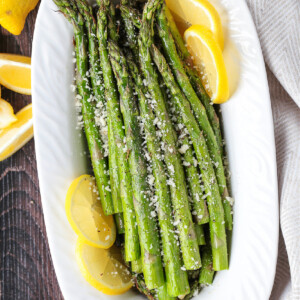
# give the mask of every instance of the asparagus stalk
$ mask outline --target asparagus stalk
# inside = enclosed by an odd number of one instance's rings
[[[118,166],[117,149],[115,142],[112,124],[111,125],[111,120],[109,120],[108,128],[110,133],[109,138],[109,165],[110,179],[114,209],[114,213],[119,213],[123,212],[123,208],[122,201],[120,195],[120,183]]]
[[[165,14],[165,5],[163,5],[157,13],[158,31],[166,56],[170,64],[180,87],[192,106],[196,118],[203,132],[209,148],[210,155],[215,164],[215,170],[217,179],[219,186],[219,192],[223,199],[222,203],[224,208],[226,228],[230,230],[232,229],[232,221],[231,206],[228,200],[229,195],[228,192],[226,178],[224,171],[222,158],[219,145],[218,144],[214,133],[207,116],[205,108],[198,98],[192,86],[186,73],[180,58],[178,55],[175,44],[170,32],[168,21]]]
[[[141,17],[140,12],[136,9],[127,5],[126,5],[125,1],[121,1],[121,4],[120,9],[122,13],[122,17],[123,15],[125,19],[130,20],[133,25],[137,28],[139,29],[141,26]]]
[[[142,140],[138,120],[139,114],[133,93],[131,81],[127,69],[126,60],[118,46],[110,40],[108,44],[111,64],[116,78],[121,100],[121,110],[125,126],[126,137],[129,159],[130,172],[132,177],[132,181],[134,200],[134,206],[137,219],[140,242],[143,271],[146,284],[149,289],[158,288],[164,284],[164,279],[160,248],[160,243],[157,225],[154,217],[155,213],[151,204],[149,194],[149,187],[147,183],[147,170],[145,158],[142,154]]]
[[[213,268],[213,261],[212,254],[212,250],[210,242],[208,242],[205,246],[201,247],[201,251],[203,259],[203,265],[200,271],[199,279],[199,283],[203,285],[208,285],[212,284],[215,272]],[[209,230],[205,230],[206,235],[207,233],[207,231]],[[207,229],[209,228],[204,228]]]
[[[185,154],[183,154],[187,180],[189,185],[192,198],[193,212],[192,212],[194,219],[197,224],[204,224],[209,222],[209,214],[207,208],[206,202],[203,198],[203,190],[201,186],[201,180],[198,172],[197,165],[195,165],[195,161],[193,153],[192,147],[189,142],[189,137],[185,136],[181,144],[181,148],[179,150]],[[179,119],[181,124],[183,123],[181,116]]]
[[[206,242],[204,232],[203,225],[197,224],[195,226],[197,236],[198,244],[198,245],[202,245],[201,246],[206,244]]]
[[[119,38],[118,27],[117,29],[116,22],[116,16],[115,7],[113,3],[109,0],[103,0],[108,10],[107,16],[108,28],[108,34],[110,39],[116,42],[118,42]],[[99,0],[98,1],[99,3]]]
[[[158,288],[156,292],[157,292],[157,299],[160,300],[173,300],[177,299],[177,297],[173,297],[168,294],[168,291],[167,286],[165,283],[164,285]]]
[[[125,29],[127,37],[127,42],[129,46],[129,47],[132,51],[134,53],[135,57],[138,57],[139,53],[138,45],[137,40],[137,32],[136,27],[131,18],[130,15],[131,12],[128,11],[131,10],[129,9],[134,10],[131,8],[122,3],[125,1],[121,1],[121,4],[120,9],[122,18],[124,22]]]
[[[94,174],[99,192],[103,210],[106,215],[113,214],[114,210],[113,209],[112,197],[110,191],[108,171],[108,165],[107,158],[104,157],[104,153],[103,144],[101,140],[100,135],[95,123],[94,106],[91,100],[93,96],[91,93],[90,82],[86,75],[89,69],[88,64],[88,56],[87,52],[88,48],[88,42],[85,35],[84,20],[81,14],[74,10],[73,6],[71,6],[69,2],[64,0],[55,0],[55,3],[71,23],[74,29],[76,58],[77,64],[77,87],[81,97],[82,109],[82,113],[84,124],[84,128],[89,150],[91,157]]]
[[[193,61],[191,55],[186,47],[185,43],[178,29],[171,13],[167,6],[165,8],[165,13],[169,23],[169,28],[177,47],[179,53],[183,61],[186,72],[190,80],[197,95],[206,109],[207,115],[211,125],[216,137],[216,139],[220,149],[220,153],[223,154],[223,142],[220,127],[220,121],[209,96],[205,90],[203,86],[200,78],[197,71],[193,66]]]
[[[185,267],[189,270],[198,269],[201,265],[201,261],[197,243],[197,239],[191,214],[189,208],[188,195],[185,183],[184,171],[176,147],[176,142],[173,133],[173,129],[165,105],[163,97],[158,80],[158,76],[152,64],[150,49],[153,42],[153,28],[154,14],[158,5],[160,4],[160,0],[149,0],[144,7],[142,23],[138,40],[140,52],[140,62],[147,86],[151,96],[155,112],[160,125],[159,129],[162,136],[162,140],[165,145],[165,150],[164,155],[170,179],[168,181],[170,186],[172,202],[175,213],[175,221],[178,229],[183,259]]]
[[[203,197],[203,187],[201,186],[201,182],[200,175],[197,168],[198,162],[194,157],[193,150],[190,144],[190,141],[186,127],[183,125],[183,121],[181,116],[172,102],[172,100],[169,96],[165,88],[161,90],[164,94],[165,101],[167,109],[173,123],[173,124],[177,131],[179,136],[178,140],[181,146],[179,151],[182,155],[183,163],[186,175],[186,177],[190,190],[190,194],[192,201],[193,207],[190,206],[194,220],[198,224],[203,224],[209,222],[209,216],[206,203]],[[177,134],[174,132],[175,136]]]
[[[107,127],[105,130],[106,124],[106,120],[104,119],[106,107],[105,91],[103,81],[103,77],[101,68],[100,63],[99,50],[97,36],[97,26],[96,21],[93,15],[92,7],[88,3],[86,0],[76,0],[77,6],[79,11],[85,19],[85,23],[87,30],[89,42],[89,51],[90,69],[91,81],[93,89],[94,94],[99,106],[101,106],[102,112],[101,127],[100,131],[103,142],[108,140]],[[114,213],[120,213],[123,211],[121,199],[119,193],[119,183],[117,163],[116,156],[116,152],[115,145],[113,140],[113,136],[111,134],[109,144],[110,144],[109,151],[109,169],[111,188],[112,198],[114,209]]]
[[[124,234],[125,232],[124,221],[123,214],[121,213],[117,213],[113,215],[115,216],[114,217],[118,233],[119,234]]]
[[[99,62],[100,62],[99,55],[99,50],[97,38],[96,34],[97,32],[97,26],[96,21],[93,16],[92,7],[88,4],[87,0],[76,0],[77,7],[80,13],[85,19],[85,25],[88,37],[89,62],[90,68],[89,72],[90,72],[91,81],[94,95],[98,103],[100,100],[104,104],[106,103],[105,98],[103,83],[103,78],[101,68]]]
[[[143,269],[142,258],[141,256],[140,258],[136,260],[131,262],[131,268],[132,272],[139,274],[139,273],[143,273]]]
[[[167,179],[164,168],[164,164],[160,158],[161,152],[159,144],[159,139],[156,133],[156,129],[154,124],[155,117],[145,95],[147,92],[138,68],[134,62],[132,57],[128,52],[127,59],[130,72],[135,84],[135,90],[138,95],[140,113],[144,126],[145,136],[149,153],[151,159],[154,178],[154,183],[158,206],[158,215],[162,245],[168,294],[174,296],[184,295],[189,293],[189,285],[186,271],[182,270],[183,263],[180,253],[180,248],[176,239],[175,232],[175,226],[173,225],[172,208],[171,200],[168,186],[167,185]]]
[[[228,264],[227,247],[224,217],[224,212],[216,178],[205,140],[197,122],[194,116],[189,103],[177,84],[173,75],[164,57],[154,45],[152,45],[152,54],[155,64],[162,75],[166,85],[169,89],[176,106],[190,135],[198,161],[200,167],[205,190],[207,198],[208,207],[210,216],[210,234],[212,243],[213,259],[214,270],[222,270],[228,268]]]
[[[108,26],[107,14],[109,13],[110,2],[106,0],[99,0],[100,7],[97,14],[97,33],[99,45],[100,61],[103,72],[105,91],[107,102],[108,122],[111,122],[111,127],[108,133],[109,137],[113,131],[114,142],[118,159],[117,163],[118,167],[120,184],[120,196],[122,201],[125,230],[125,256],[127,261],[133,261],[139,258],[140,254],[139,240],[133,201],[133,195],[131,179],[127,157],[127,153],[123,151],[125,147],[124,141],[125,135],[120,109],[118,96],[113,73],[109,58],[107,46]]]

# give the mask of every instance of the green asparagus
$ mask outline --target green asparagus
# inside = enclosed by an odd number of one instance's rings
[[[168,294],[167,286],[165,283],[164,285],[157,289],[157,299],[160,300],[175,300],[178,298],[174,297],[173,297]]]
[[[180,87],[192,106],[196,119],[204,133],[204,136],[207,142],[211,157],[214,162],[216,175],[219,186],[219,192],[221,196],[225,214],[225,218],[226,228],[230,230],[232,229],[232,213],[227,186],[226,177],[224,171],[222,158],[219,145],[218,144],[214,133],[207,116],[205,108],[198,98],[191,84],[187,75],[186,75],[184,67],[178,54],[176,48],[174,41],[169,29],[169,25],[165,13],[165,5],[162,5],[157,14],[158,31],[164,50],[165,54],[174,73],[177,81]]]
[[[221,154],[223,154],[223,143],[220,126],[220,122],[217,114],[209,96],[205,90],[202,83],[197,71],[193,65],[193,60],[178,29],[171,13],[166,5],[165,12],[166,16],[169,22],[170,31],[176,44],[177,48],[182,60],[183,60],[185,69],[188,76],[192,84],[194,89],[205,108],[207,113],[208,118],[210,122],[216,137],[217,142],[219,146]]]
[[[127,38],[127,42],[129,47],[132,51],[134,53],[135,57],[138,57],[139,49],[138,50],[137,37],[137,32],[136,27],[132,20],[132,18],[130,18],[130,14],[129,10],[133,8],[128,7],[124,4],[122,3],[125,1],[121,1],[121,4],[120,9],[122,18],[124,22],[124,25]]]
[[[195,226],[197,236],[198,244],[198,245],[202,245],[201,246],[206,244],[206,242],[204,232],[203,225],[197,224]]]
[[[163,257],[165,265],[165,270],[168,293],[173,296],[183,295],[189,293],[189,285],[186,271],[182,270],[182,266],[183,264],[180,253],[180,248],[176,239],[175,232],[175,228],[173,224],[172,209],[171,200],[168,186],[167,185],[167,179],[164,168],[164,164],[160,158],[161,152],[159,144],[159,139],[156,134],[155,121],[155,117],[145,95],[147,92],[138,68],[135,64],[132,56],[128,53],[127,58],[129,68],[135,84],[135,90],[138,95],[140,113],[144,128],[146,142],[149,153],[149,157],[151,157],[152,167],[154,178],[155,195],[157,196],[158,210],[158,216],[160,228],[160,232],[162,241]],[[152,181],[151,174],[149,180]]]
[[[212,243],[214,269],[219,270],[228,269],[228,264],[226,235],[224,221],[224,212],[216,178],[205,140],[191,109],[189,102],[181,91],[164,57],[154,45],[152,45],[152,56],[157,67],[162,75],[166,85],[170,91],[177,108],[190,135],[198,161],[200,167],[206,195],[210,217],[210,232]]]
[[[178,229],[183,259],[185,267],[189,270],[198,269],[201,265],[201,261],[197,243],[197,239],[191,214],[189,209],[187,189],[185,184],[184,171],[176,147],[176,143],[174,138],[172,125],[168,116],[163,97],[158,80],[157,74],[152,63],[150,49],[153,42],[153,29],[154,15],[157,7],[160,3],[160,0],[149,0],[144,7],[142,23],[138,40],[140,53],[140,63],[148,90],[152,98],[152,102],[158,123],[165,149],[164,156],[166,163],[169,176],[168,182],[170,186],[172,202],[175,213],[175,223]]]
[[[121,213],[115,213],[114,216],[115,221],[117,229],[118,234],[124,234],[125,232],[124,221],[123,214]]]
[[[75,39],[75,47],[77,66],[77,87],[81,98],[82,108],[82,113],[84,124],[84,128],[89,150],[91,156],[92,164],[97,185],[99,192],[103,210],[106,215],[114,214],[112,198],[110,191],[108,171],[108,162],[104,155],[103,143],[102,143],[100,135],[95,123],[94,105],[91,101],[92,97],[89,78],[87,77],[88,67],[88,42],[85,35],[84,20],[81,14],[74,10],[74,9],[67,0],[55,0],[55,3],[64,14],[73,26]]]
[[[213,264],[212,259],[213,261],[212,254],[212,250],[210,242],[208,242],[205,246],[201,247],[201,251],[203,259],[203,265],[200,271],[199,282],[200,284],[204,285],[208,285],[212,284],[215,272],[213,268]],[[205,235],[208,236],[209,236],[208,232],[208,228],[205,228]]]
[[[118,160],[118,166],[120,185],[120,196],[122,201],[125,230],[125,256],[127,261],[132,261],[138,259],[140,255],[139,239],[133,202],[133,195],[132,186],[127,155],[124,151],[125,146],[124,142],[125,134],[121,115],[117,90],[112,69],[109,59],[107,46],[108,28],[108,24],[107,15],[109,11],[110,2],[106,0],[98,0],[100,7],[97,14],[97,34],[99,45],[100,61],[103,72],[105,91],[107,102],[108,122],[111,122],[111,129],[113,133],[115,142]],[[109,130],[108,135],[112,134]]]
[[[142,140],[138,120],[138,111],[133,93],[131,81],[127,69],[126,61],[118,46],[110,40],[108,44],[111,64],[116,78],[121,101],[121,110],[125,126],[127,149],[129,157],[129,163],[132,180],[134,205],[137,219],[140,242],[143,270],[146,285],[150,289],[158,288],[164,284],[164,279],[160,248],[159,236],[156,222],[154,217],[155,213],[150,201],[149,192],[149,188],[147,182],[147,171],[145,159],[142,153]]]
[[[97,36],[97,25],[93,15],[92,8],[86,0],[76,0],[77,6],[79,11],[85,19],[89,42],[89,49],[90,71],[93,92],[99,107],[100,107],[100,131],[103,142],[108,140],[108,135],[106,126],[107,120],[105,119],[106,113],[106,107],[105,92],[103,82],[103,77],[101,68],[100,64],[99,51]],[[112,135],[111,134],[109,144],[110,144],[109,151],[109,165],[110,181],[112,198],[114,210],[114,213],[119,213],[123,211],[121,199],[119,193],[119,183],[118,172],[115,147]],[[110,125],[108,123],[108,128]]]
[[[143,273],[142,257],[140,257],[140,258],[136,260],[131,262],[131,268],[132,272],[139,274],[139,273]]]

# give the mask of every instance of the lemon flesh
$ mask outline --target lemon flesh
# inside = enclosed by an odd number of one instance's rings
[[[13,122],[17,121],[17,118],[14,113],[12,106],[6,101],[0,98],[0,130],[5,128],[12,124]]]
[[[68,220],[76,234],[89,245],[102,248],[110,248],[115,241],[116,237],[116,230],[114,221],[112,216],[105,216],[100,201],[97,188],[94,177],[87,175],[82,175],[73,181],[67,193],[65,207]]]
[[[76,246],[76,257],[80,270],[87,282],[103,293],[110,295],[116,295],[124,293],[130,289],[133,284],[131,274],[123,262],[122,255],[120,249],[114,246],[108,249],[104,249],[93,247],[84,243],[81,239],[78,239]]]
[[[221,20],[219,15],[217,11],[214,7],[209,1],[205,0],[166,0],[166,4],[172,13],[180,31],[183,33],[186,29],[192,25],[201,25],[206,27],[212,32],[214,37],[222,50],[224,46],[224,37]]]
[[[193,58],[194,63],[197,67],[204,87],[214,103],[223,103],[229,99],[229,90],[228,79],[224,61],[222,52],[220,47],[214,38],[210,30],[203,26],[199,25],[194,25],[185,31],[184,38],[188,48]]]
[[[33,105],[29,104],[17,113],[16,116],[17,120],[12,124],[4,129],[0,130],[0,162],[13,154],[18,150],[33,137],[33,131],[32,110],[32,106]]]
[[[4,54],[0,54],[0,84],[1,84],[9,89],[22,94],[31,95],[31,61],[30,57],[27,57],[18,55]]]

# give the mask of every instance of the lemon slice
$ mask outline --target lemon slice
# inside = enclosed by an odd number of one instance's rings
[[[0,84],[1,84],[9,89],[22,94],[31,95],[31,58],[29,57],[17,55],[7,54],[2,53],[0,56]]]
[[[5,128],[7,127],[17,120],[17,118],[14,113],[14,111],[11,105],[6,101],[0,98],[0,130]]]
[[[16,114],[17,121],[16,121],[5,129],[0,130],[0,162],[16,152],[18,150],[33,137],[33,131],[32,110],[32,106],[30,103]]]
[[[108,248],[112,246],[116,238],[116,229],[113,217],[104,215],[98,194],[98,190],[93,176],[87,175],[82,175],[73,181],[68,190],[66,198],[65,209],[68,220],[76,234],[89,245],[101,248]]]
[[[192,55],[195,65],[198,67],[204,87],[214,103],[222,103],[228,100],[229,96],[229,90],[227,74],[221,49],[212,34],[210,30],[203,26],[199,25],[194,25],[185,31],[184,38],[187,44],[189,50]]]
[[[223,33],[221,20],[219,15],[217,11],[211,3],[207,0],[166,0],[166,4],[171,11],[178,26],[181,31],[186,29],[192,25],[201,25],[206,27],[210,29],[219,45],[223,50],[224,44],[224,37]]]
[[[130,289],[133,284],[131,274],[125,265],[124,265],[120,249],[114,246],[108,249],[97,248],[86,244],[79,238],[76,245],[76,258],[81,272],[86,280],[93,286],[100,291],[108,295],[116,295],[124,293]]]

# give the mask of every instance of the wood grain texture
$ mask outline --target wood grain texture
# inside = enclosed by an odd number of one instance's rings
[[[58,300],[63,299],[53,267],[49,250],[43,217],[37,173],[34,143],[32,139],[28,144],[11,157],[0,163],[0,286],[0,293],[1,299],[9,300],[46,299],[53,299]],[[31,56],[32,42],[35,21],[38,7],[28,16],[24,31],[18,36],[13,36],[0,27],[0,52],[19,54]],[[2,88],[2,98],[9,101],[13,106],[16,112],[27,104],[31,102],[31,97],[18,94]]]

